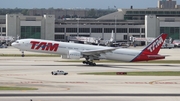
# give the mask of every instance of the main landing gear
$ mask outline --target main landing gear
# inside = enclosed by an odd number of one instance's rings
[[[96,66],[96,63],[94,63],[90,61],[84,61],[81,63],[86,64],[92,66]]]
[[[86,64],[92,66],[96,66],[96,63],[93,62],[93,60],[88,61],[90,60],[87,58],[86,57],[86,61],[84,61],[81,63]]]

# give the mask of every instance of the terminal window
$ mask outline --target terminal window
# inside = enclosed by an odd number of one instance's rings
[[[127,33],[127,28],[117,28],[117,33]]]
[[[21,26],[21,36],[22,40],[24,38],[31,38],[40,39],[41,37],[41,27],[39,26]]]
[[[129,33],[140,33],[140,28],[129,28]]]
[[[65,35],[55,35],[55,40],[60,40],[65,39]]]
[[[82,33],[90,33],[90,28],[79,28],[79,32]]]
[[[92,28],[91,31],[93,33],[102,33],[102,28]]]
[[[55,28],[55,32],[63,32],[64,34],[65,28]]]
[[[142,28],[141,31],[141,33],[145,33],[145,28]]]
[[[2,32],[6,32],[6,28],[4,26],[2,29]]]
[[[114,33],[115,32],[115,28],[104,28],[104,33],[111,33],[113,29]]]
[[[173,39],[179,39],[180,27],[161,27],[160,29],[160,33],[167,33],[169,38],[170,37]]]
[[[66,28],[66,32],[77,33],[77,28]]]

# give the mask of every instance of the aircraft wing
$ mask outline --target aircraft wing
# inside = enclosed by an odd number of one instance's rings
[[[80,52],[84,55],[93,55],[100,54],[104,53],[111,52],[117,49],[118,48],[111,48],[107,49],[101,49],[91,50],[87,50]]]
[[[170,55],[146,55],[150,58],[155,58],[166,57]]]

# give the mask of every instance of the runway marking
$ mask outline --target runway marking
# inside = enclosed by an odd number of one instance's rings
[[[84,84],[89,82],[64,82],[67,83],[72,83],[83,84]]]
[[[51,84],[55,83],[59,84],[58,83],[64,84],[62,83],[69,84],[103,84],[101,85],[106,84],[127,84],[132,85],[130,84],[135,84],[142,85],[140,84],[145,85],[143,84],[149,85],[147,84],[152,85],[150,84],[159,85],[176,85],[180,84],[179,82],[82,82],[78,81],[77,82],[75,81],[74,81],[70,82],[72,81],[64,82],[50,82],[36,81],[23,81],[19,82],[0,82],[0,84],[38,84],[53,83]]]
[[[66,83],[79,84],[152,84],[152,82],[63,82],[61,83]],[[176,82],[156,82],[153,84],[180,84],[180,83]]]
[[[44,82],[41,81],[27,81],[23,82],[19,82],[22,84],[40,84]]]
[[[179,82],[164,82],[164,81],[169,81],[176,80],[180,80],[180,79],[167,79],[163,80],[158,80],[152,81],[149,83],[153,85],[154,84],[163,83],[163,81],[164,83],[169,84],[167,83],[172,84],[180,84],[180,82],[178,83]]]
[[[159,94],[155,93],[136,93],[138,94],[132,93],[66,93],[68,94],[64,93],[21,93],[17,92],[19,93],[10,93],[0,94],[0,97],[53,97],[58,96],[56,97],[63,96],[61,97],[68,96],[74,97],[77,96],[81,97],[84,96],[88,97],[91,96],[91,97],[94,96],[98,97],[102,96],[100,97],[104,96],[102,97],[118,96],[118,97],[121,96],[126,96],[133,97],[131,96],[138,97],[136,96],[141,97],[163,97],[161,96],[166,97],[179,97],[180,95],[179,93],[163,93]]]
[[[27,76],[27,74],[0,74],[0,76]]]

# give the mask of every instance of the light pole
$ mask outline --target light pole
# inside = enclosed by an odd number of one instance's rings
[[[116,43],[116,39],[117,27],[117,15],[115,13],[115,28],[114,35],[115,33],[114,38],[114,39]],[[116,9],[117,9],[115,5],[114,7]]]
[[[78,16],[77,23],[77,36],[79,36],[79,20],[80,20]]]
[[[117,19],[115,14],[115,43],[116,41],[116,37],[117,27],[116,23],[117,24],[116,22],[118,21],[116,21]]]
[[[4,28],[0,27],[1,29],[0,28],[1,32],[1,36],[0,37],[1,37],[0,40],[1,38],[0,43],[3,42],[2,38],[3,40],[2,33],[3,32],[2,29]]]

